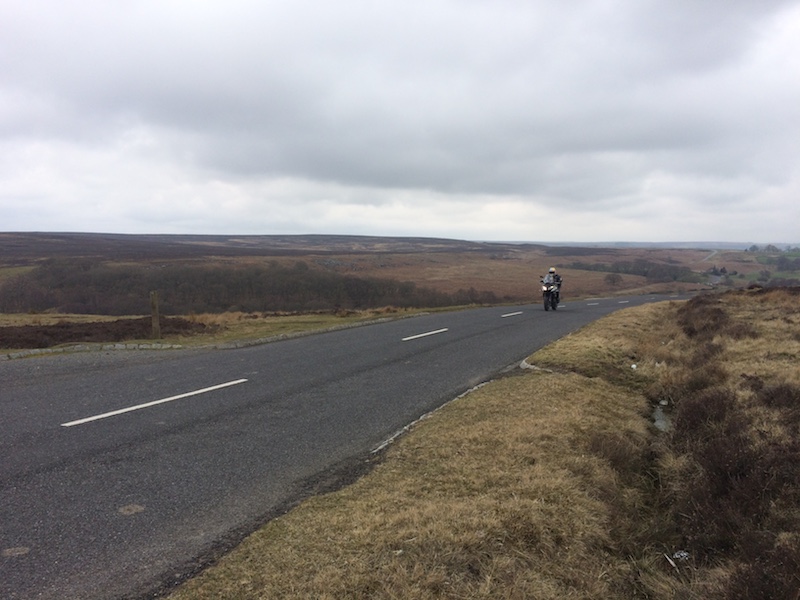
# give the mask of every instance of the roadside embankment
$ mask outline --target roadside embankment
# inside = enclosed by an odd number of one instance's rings
[[[526,361],[536,369],[519,369],[448,404],[389,445],[374,470],[351,486],[307,501],[250,536],[230,554],[173,593],[171,600],[225,598],[257,599],[278,598],[632,598],[671,599],[796,598],[800,587],[800,332],[800,289],[777,289],[701,296],[685,303],[667,302],[618,311],[535,353]]]

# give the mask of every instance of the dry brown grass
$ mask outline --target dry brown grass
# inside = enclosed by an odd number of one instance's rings
[[[689,304],[667,302],[618,312],[530,356],[529,363],[549,369],[525,371],[498,380],[444,407],[395,443],[369,476],[338,492],[314,498],[250,536],[237,550],[175,592],[171,599],[362,598],[634,598],[671,599],[798,598],[800,564],[800,447],[800,394],[796,367],[800,352],[800,320],[797,294],[778,291],[737,293],[705,298]],[[676,421],[672,432],[660,433],[652,426],[651,411],[661,401]],[[697,334],[697,318],[710,308],[725,312],[715,331]]]
[[[560,253],[553,255],[545,248],[520,248],[514,251],[501,254],[446,252],[403,254],[363,254],[307,257],[309,264],[351,275],[390,278],[413,281],[421,286],[452,294],[462,289],[491,290],[500,298],[508,297],[518,300],[538,298],[538,279],[550,266],[571,264],[575,262],[594,263],[600,262],[631,261],[643,259],[684,265],[699,271],[708,270],[714,263],[704,263],[703,259],[710,255],[707,251],[681,250],[617,249],[605,252],[599,248],[595,256],[585,251],[575,254]],[[681,292],[697,288],[697,285],[677,282],[662,284],[648,284],[644,277],[624,274],[622,285],[611,285],[605,280],[607,273],[561,268],[565,281],[565,294],[570,298],[621,293],[650,293]]]
[[[245,342],[312,331],[318,331],[337,327],[352,326],[384,318],[400,318],[422,312],[417,310],[384,307],[380,309],[368,310],[293,314],[250,313],[236,312],[193,314],[188,319],[211,327],[216,332],[209,336],[194,336],[175,340],[184,345],[196,345],[223,344],[233,342]]]
[[[81,314],[55,313],[0,313],[0,327],[9,326],[42,325],[53,325],[63,323],[80,323],[107,322],[125,318],[140,318],[140,316],[125,317]]]
[[[214,346],[234,343],[245,344],[282,336],[287,336],[339,327],[354,326],[384,318],[401,318],[423,312],[419,310],[385,307],[372,310],[293,314],[250,313],[238,312],[191,314],[186,319],[208,326],[208,333],[165,336],[158,342],[163,344],[190,347]],[[142,317],[129,317],[51,313],[38,313],[34,314],[20,313],[8,314],[0,313],[0,327],[31,325],[35,326],[74,323],[112,322],[121,319],[133,319]],[[152,343],[153,339],[126,339],[126,343]]]

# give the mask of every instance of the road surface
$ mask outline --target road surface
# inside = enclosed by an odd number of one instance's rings
[[[421,316],[235,350],[84,352],[0,362],[0,597],[11,599],[66,599],[144,598],[189,576],[258,526],[313,493],[344,484],[367,469],[372,451],[408,424],[563,335],[619,308],[666,298],[645,296],[564,303],[557,312],[545,312],[540,304],[518,307],[496,307]]]

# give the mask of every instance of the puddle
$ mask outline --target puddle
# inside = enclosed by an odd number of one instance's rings
[[[652,414],[653,421],[656,428],[663,432],[665,432],[669,430],[671,426],[671,420],[669,416],[664,412],[664,406],[660,404],[655,407],[655,408]]]

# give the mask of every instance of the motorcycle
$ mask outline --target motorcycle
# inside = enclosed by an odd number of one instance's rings
[[[558,284],[555,282],[545,282],[544,279],[540,279],[542,286],[543,303],[545,311],[549,311],[551,307],[555,311],[560,301],[560,293]]]

